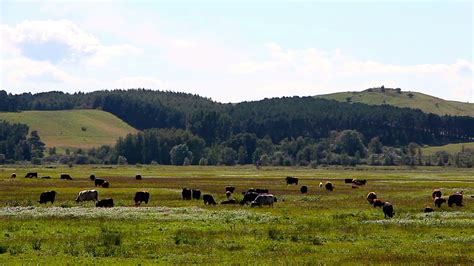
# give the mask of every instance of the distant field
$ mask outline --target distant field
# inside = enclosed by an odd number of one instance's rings
[[[439,151],[445,151],[451,153],[460,152],[463,146],[466,149],[474,149],[474,142],[470,142],[468,143],[463,143],[451,144],[440,146],[431,146],[422,148],[422,151],[424,155],[430,155],[434,154]]]
[[[82,166],[50,168],[35,168],[3,165],[0,169],[0,264],[119,264],[123,265],[152,264],[277,264],[349,264],[353,265],[384,264],[402,264],[471,265],[474,260],[474,193],[474,173],[469,169],[425,167],[410,170],[400,167],[317,169],[286,167],[270,167],[259,170],[249,166],[224,167],[124,166]],[[201,200],[183,201],[180,193],[183,187],[196,188],[213,195],[218,203],[225,200],[224,187],[232,184],[237,188],[234,197],[238,200],[242,198],[241,192],[249,188],[267,188],[279,199],[273,208],[225,205],[205,206]],[[464,207],[449,207],[445,205],[431,213],[423,213],[424,206],[433,206],[431,194],[433,188],[440,188],[445,196],[457,191],[464,191]],[[95,208],[92,202],[78,204],[74,200],[78,192],[84,189],[98,189],[100,198],[112,197],[117,207],[106,209]],[[381,209],[369,205],[365,198],[369,191],[377,192],[378,196],[394,205],[395,217],[385,220]],[[58,192],[55,204],[41,205],[37,202],[40,192],[53,189]],[[135,191],[146,190],[150,192],[150,203],[134,208],[132,199]],[[88,177],[91,173],[109,181],[112,186],[108,189],[96,188]],[[367,185],[356,189],[345,183],[343,178],[367,178]],[[41,176],[50,175],[52,180],[22,178],[28,171],[37,171]],[[283,177],[292,175],[300,178],[299,186],[287,186]],[[333,182],[335,190],[331,192],[319,188],[318,184],[328,180]],[[73,181],[59,180],[59,173],[71,173]],[[309,186],[309,193],[303,196],[299,191],[301,185]],[[144,176],[139,182],[133,178],[138,172]],[[16,172],[19,177],[10,179],[11,172]]]
[[[422,110],[423,112],[441,115],[474,116],[474,104],[472,103],[449,101],[428,95],[416,92],[411,92],[403,91],[399,94],[394,90],[390,89],[386,89],[385,92],[381,92],[379,88],[371,92],[367,91],[357,92],[344,92],[315,96],[322,98],[336,100],[342,102],[346,102],[349,97],[350,101],[356,103],[362,103],[372,105],[380,105],[385,104],[400,107],[405,107]],[[412,98],[408,97],[410,93],[414,94]]]
[[[37,111],[9,112],[0,112],[0,119],[12,122],[27,124],[31,130],[37,130],[47,147],[70,148],[91,148],[107,144],[112,145],[121,136],[136,132],[136,130],[112,114],[99,110],[63,110],[61,111]]]

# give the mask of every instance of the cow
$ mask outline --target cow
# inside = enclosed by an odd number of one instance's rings
[[[351,178],[348,178],[344,179],[344,180],[346,184],[349,183],[349,184],[353,182],[353,179]]]
[[[89,176],[90,180],[93,181],[96,179],[96,176],[92,174],[92,175]]]
[[[222,205],[235,204],[237,203],[236,200],[232,199],[229,199],[220,203]]]
[[[440,197],[436,197],[434,200],[434,205],[438,207],[439,209],[443,203],[446,203],[446,199]]]
[[[101,186],[104,188],[109,188],[110,187],[110,183],[108,181],[104,181]]]
[[[257,206],[262,207],[260,206],[268,205],[269,207],[273,207],[273,203],[275,202],[274,197],[272,194],[261,194],[257,196],[254,201],[251,202],[251,207]]]
[[[41,204],[46,204],[47,202],[51,202],[53,204],[55,199],[56,193],[55,191],[45,191],[47,192],[42,192],[40,195],[40,200],[38,202]]]
[[[142,180],[142,176],[138,174],[135,176],[136,181],[137,180]]]
[[[384,206],[384,204],[385,202],[379,199],[375,199],[373,202],[374,209],[376,207],[380,207]]]
[[[319,188],[322,188],[323,187],[323,183],[321,181],[319,184]]]
[[[148,204],[149,198],[149,192],[145,191],[138,191],[140,192],[136,192],[134,197],[133,199],[135,203],[135,205],[138,205],[142,203],[140,202],[146,202],[144,203]]]
[[[30,172],[26,174],[25,177],[26,178],[31,178],[35,177],[36,178],[38,177],[38,173],[36,172]]]
[[[438,197],[441,198],[442,194],[441,190],[437,189],[434,189],[432,193],[432,198],[434,199]]]
[[[326,190],[331,191],[333,191],[334,187],[334,186],[331,182],[327,181],[329,182],[326,182],[325,186]]]
[[[359,186],[354,184],[352,184],[351,188],[354,189],[355,189],[359,188]]]
[[[72,180],[72,177],[68,174],[61,174],[60,177],[60,179],[71,180]]]
[[[388,215],[389,218],[392,218],[395,213],[394,213],[393,209],[393,205],[389,202],[385,202],[383,206],[383,211],[386,219]]]
[[[256,198],[259,194],[255,192],[246,192],[244,196],[240,203],[241,205],[248,204],[256,199]]]
[[[303,194],[306,194],[308,191],[308,187],[307,186],[303,186],[300,188],[300,192]]]
[[[434,209],[430,207],[425,207],[424,211],[425,213],[434,212]]]
[[[369,203],[372,204],[373,204],[375,199],[377,199],[377,196],[375,192],[370,192],[368,193],[366,198]]]
[[[366,185],[366,180],[364,179],[365,180],[354,179],[352,182],[353,184],[359,186]]]
[[[97,202],[96,203],[96,207],[103,207],[107,208],[114,207],[114,203],[112,198],[105,198],[107,199],[103,199]]]
[[[448,206],[451,207],[452,207],[454,203],[457,206],[463,206],[462,202],[463,200],[463,196],[462,191],[461,193],[457,193],[453,194],[448,197]]]
[[[80,192],[79,192],[78,196],[76,200],[76,202],[89,201],[98,201],[98,191],[94,190],[85,190]]]
[[[191,200],[192,196],[192,193],[190,189],[184,188],[182,190],[182,196],[183,200]]]
[[[16,173],[12,173],[10,177],[12,178],[16,178]]]
[[[101,186],[106,180],[99,178],[95,178],[94,181],[95,186],[98,187],[96,186]]]
[[[201,196],[201,191],[198,189],[192,189],[192,199],[200,200]]]
[[[236,188],[232,186],[228,186],[225,188],[225,192],[229,192],[234,193],[235,189]]]
[[[288,185],[293,185],[291,184],[298,185],[298,178],[294,177],[287,176],[286,179],[287,186]]]
[[[233,194],[229,191],[225,191],[227,192],[224,194],[226,194],[226,198],[229,199],[231,199],[232,195]]]
[[[204,194],[203,196],[203,200],[205,205],[215,205],[217,204],[214,199],[212,195],[208,194]]]
[[[259,188],[255,189],[255,192],[259,194],[265,193],[269,193],[269,189],[263,188]]]
[[[49,176],[43,176],[40,178],[45,179],[51,179],[51,177]]]

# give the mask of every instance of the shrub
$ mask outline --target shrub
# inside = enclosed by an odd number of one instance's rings
[[[122,242],[122,233],[118,231],[111,230],[106,227],[101,227],[101,231],[99,237],[99,244],[103,246],[109,247],[110,246],[120,246]]]

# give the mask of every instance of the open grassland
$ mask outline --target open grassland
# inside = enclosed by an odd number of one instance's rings
[[[47,147],[70,148],[88,148],[97,147],[103,145],[113,145],[119,137],[123,137],[130,133],[134,133],[137,131],[126,123],[110,113],[99,110],[63,110],[61,111],[33,111],[11,112],[0,112],[0,120],[5,120],[10,122],[27,124],[31,130],[37,130],[42,140]]]
[[[474,149],[474,142],[466,142],[468,143],[463,143],[449,144],[441,146],[430,146],[424,147],[423,146],[422,151],[424,155],[432,155],[440,151],[445,151],[451,153],[461,152],[463,148],[468,149]]]
[[[401,168],[314,169],[288,167],[256,169],[252,167],[207,167],[135,166],[119,167],[86,166],[67,168],[0,167],[0,264],[135,264],[182,264],[186,263],[209,264],[365,264],[414,263],[472,265],[474,261],[474,201],[471,197],[474,193],[474,171],[470,170],[431,167],[408,170]],[[240,199],[242,191],[252,187],[267,188],[279,198],[274,207],[251,208],[247,206],[204,206],[202,200],[182,201],[181,187],[198,188],[204,193],[212,193],[218,202],[225,200],[224,188],[233,184],[236,188],[235,198]],[[80,190],[95,188],[88,174],[94,174],[109,181],[111,188],[98,188],[99,198],[112,197],[117,207],[106,209],[93,208],[93,202],[77,203],[73,201]],[[462,190],[465,196],[463,207],[449,207],[444,205],[433,213],[423,214],[424,207],[432,205],[431,193],[433,188],[440,188],[445,195]],[[382,211],[369,205],[364,196],[374,190],[379,197],[392,203],[395,209],[395,218],[385,220]],[[37,203],[40,192],[53,189],[58,192],[55,203],[41,206]],[[149,204],[135,207],[132,201],[135,191],[148,190],[151,198]],[[369,180],[367,185],[355,190],[342,179],[355,177]],[[51,176],[51,180],[22,178],[29,171]],[[301,178],[299,186],[287,186],[283,178],[290,175]],[[318,187],[319,182],[330,180],[336,185],[332,193]],[[57,179],[63,171],[72,175],[73,181]],[[309,193],[303,196],[299,191],[301,185],[309,185]],[[133,179],[136,173],[142,174],[143,181]],[[19,174],[16,179],[9,178],[12,172]]]

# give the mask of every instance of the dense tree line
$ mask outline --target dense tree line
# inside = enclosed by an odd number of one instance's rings
[[[28,125],[20,124],[14,124],[3,121],[0,121],[0,163],[5,163],[17,161],[32,161],[37,164],[43,156],[44,148],[44,143],[42,143],[37,131],[32,131],[30,135]]]

